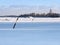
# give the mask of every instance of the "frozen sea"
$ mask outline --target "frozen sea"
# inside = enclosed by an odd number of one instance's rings
[[[39,22],[31,23],[33,22],[27,23],[17,23],[16,27],[15,28],[14,30],[13,27],[14,23],[8,22],[10,23],[5,23],[1,22],[0,25],[0,45],[60,45],[60,22],[55,22],[57,23],[53,22],[48,23],[50,22],[43,22],[37,23]]]

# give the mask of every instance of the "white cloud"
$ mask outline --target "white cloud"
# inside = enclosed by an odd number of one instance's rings
[[[49,10],[50,8],[46,6],[11,6],[7,7],[0,7],[0,15],[16,15],[28,13],[45,13],[49,12]],[[52,7],[53,12],[56,12],[60,13],[59,8]]]

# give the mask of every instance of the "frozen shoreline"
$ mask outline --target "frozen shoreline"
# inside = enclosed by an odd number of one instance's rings
[[[35,18],[31,17],[29,18],[19,18],[19,20],[17,22],[60,22],[60,18]],[[12,17],[14,18],[10,17],[2,17],[4,18],[0,17],[0,22],[16,22],[16,20],[17,18],[16,18]]]

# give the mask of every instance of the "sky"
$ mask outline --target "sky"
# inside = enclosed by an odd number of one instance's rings
[[[37,12],[37,13],[41,13],[41,12],[49,12],[47,11],[49,8],[52,8],[55,12],[59,12],[60,13],[59,11],[59,8],[60,7],[59,4],[60,4],[60,0],[0,0],[0,15],[14,15],[15,14],[18,15],[18,14],[23,14],[23,13]],[[39,11],[39,10],[42,10],[42,11]],[[31,7],[33,7],[32,9]],[[27,8],[29,8],[28,10]],[[22,8],[22,9],[21,9]],[[42,9],[43,9],[43,10]]]
[[[0,0],[0,6],[4,6],[2,5],[6,6],[15,5],[38,5],[51,6],[55,6],[53,5],[58,6],[59,6],[60,2],[60,0]]]

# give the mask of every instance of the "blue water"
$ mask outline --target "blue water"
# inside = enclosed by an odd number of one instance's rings
[[[60,23],[59,22],[55,23],[49,23],[47,22],[43,23],[45,22],[41,23],[43,22],[39,23],[35,22],[37,23],[17,23],[15,29],[20,29],[18,30],[25,29],[23,30],[27,29],[31,30],[29,29],[40,30],[59,30],[60,28]],[[13,29],[13,27],[14,23],[0,23],[0,29]]]
[[[60,45],[60,23],[17,23],[16,27],[15,28],[15,29],[12,28],[14,24],[15,23],[0,23],[0,45]],[[3,29],[4,29],[4,30],[3,31]]]

